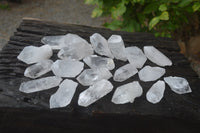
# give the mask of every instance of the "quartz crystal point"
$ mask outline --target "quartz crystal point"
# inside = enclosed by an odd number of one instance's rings
[[[37,78],[45,74],[50,71],[51,71],[51,66],[53,63],[53,61],[51,60],[44,60],[42,61],[37,63],[26,68],[25,73],[24,71],[24,76],[32,78]]]
[[[160,66],[170,66],[172,65],[172,61],[157,49],[153,46],[145,46],[144,48],[144,52],[147,58],[154,63]]]
[[[129,83],[121,86],[116,89],[116,91],[115,91],[111,101],[116,104],[121,104],[130,103],[128,102],[133,103],[135,98],[138,97],[140,97],[142,95],[143,91],[143,90],[138,81],[134,81],[134,82]]]
[[[103,67],[102,68],[92,69],[85,69],[77,78],[78,81],[80,81],[78,82],[84,86],[86,86],[93,85],[94,83],[103,79],[108,79],[112,77],[112,75],[108,69]]]
[[[112,35],[108,40],[108,45],[110,49],[112,54],[113,54],[115,58],[119,60],[126,61],[127,59],[125,52],[125,48],[124,43],[121,36],[119,35]]]
[[[44,45],[40,47],[30,46],[25,47],[17,57],[20,60],[26,63],[26,64],[30,64],[39,62],[43,60],[48,59],[52,56],[53,53],[51,47],[47,45]]]
[[[48,45],[53,49],[59,49],[62,47],[60,45],[64,43],[64,41],[65,35],[59,35],[57,36],[46,36],[41,39],[41,42],[44,44]]]
[[[91,37],[90,35],[90,41],[96,53],[98,53],[98,54],[107,56],[111,58],[115,58],[114,57],[111,52],[108,46],[108,43],[106,39],[98,33],[94,33]]]
[[[127,58],[128,58],[128,61],[132,64],[136,66],[136,68],[142,68],[145,63],[147,59],[146,57],[140,48],[139,48],[135,46],[131,46],[133,47],[128,47],[125,49]]]
[[[51,77],[40,78],[42,79],[37,79],[25,82],[22,82],[19,89],[22,92],[27,93],[31,93],[45,90],[58,86],[62,80],[62,78],[55,76],[49,76]]]
[[[138,74],[139,74],[140,81],[141,80],[146,82],[150,81],[154,81],[158,79],[164,75],[166,71],[165,70],[164,68],[158,67],[145,66],[145,67],[140,70]]]
[[[123,66],[116,70],[114,76],[114,81],[120,82],[124,81],[129,78],[136,74],[138,71],[135,67],[136,66],[129,64],[127,64]]]
[[[104,80],[101,80],[97,82],[93,85],[91,86],[80,94],[79,97],[78,101],[78,105],[86,107],[95,102],[101,98],[106,95],[110,92],[112,91],[113,87],[113,86],[108,80],[102,79]]]
[[[65,79],[59,86],[58,90],[52,95],[51,94],[50,101],[50,108],[55,108],[64,107],[70,104],[71,101],[73,97],[75,92],[78,85],[77,83],[71,80]]]
[[[94,69],[102,67],[106,67],[108,70],[112,70],[116,67],[115,66],[113,59],[109,58],[102,57],[95,55],[91,55],[86,57],[82,60],[91,68]]]
[[[53,64],[51,68],[53,72],[56,76],[63,77],[75,77],[83,70],[84,64],[83,62],[82,64],[82,62],[69,59],[67,60],[58,60],[55,62]]]
[[[151,103],[155,104],[159,102],[161,102],[159,101],[163,98],[165,89],[165,82],[160,80],[155,83],[153,85],[148,91],[146,95],[146,99]]]
[[[180,77],[176,77],[168,76],[170,77],[165,77],[164,80],[170,87],[172,91],[173,91],[178,94],[180,94],[191,93],[192,91],[187,80],[184,78]]]

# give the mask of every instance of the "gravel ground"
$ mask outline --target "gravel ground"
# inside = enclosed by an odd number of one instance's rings
[[[10,37],[19,25],[22,20],[23,17],[30,17],[43,19],[53,21],[64,23],[71,23],[85,25],[100,27],[105,20],[105,18],[91,18],[91,13],[94,7],[92,6],[86,5],[84,4],[84,0],[22,0],[22,4],[17,4],[11,3],[10,6],[10,10],[4,10],[0,9],[0,49],[6,44]]]

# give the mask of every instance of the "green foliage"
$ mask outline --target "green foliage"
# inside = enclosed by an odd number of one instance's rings
[[[113,30],[122,30],[132,32],[151,32],[155,34],[157,36],[162,36],[171,37],[171,33],[180,28],[183,24],[188,23],[188,20],[193,16],[191,15],[195,12],[200,12],[200,1],[198,0],[85,0],[86,5],[87,4],[91,4],[96,6],[92,13],[92,17],[107,16],[111,16],[112,21],[104,23],[104,26]]]
[[[9,5],[7,4],[0,4],[0,9],[7,10],[9,9]]]

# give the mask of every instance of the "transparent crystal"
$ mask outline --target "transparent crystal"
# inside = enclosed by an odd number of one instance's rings
[[[89,88],[84,91],[80,93],[78,101],[78,105],[86,107],[90,105],[106,95],[110,92],[112,91],[113,87],[113,86],[108,80],[102,79],[104,80],[101,80],[97,82],[93,85],[89,87]]]
[[[50,108],[57,108],[64,107],[70,104],[71,101],[75,93],[76,89],[78,85],[77,83],[71,80],[67,79],[65,79],[59,86],[58,90],[52,95],[51,95],[50,99],[49,103],[50,101]]]
[[[53,53],[51,47],[47,45],[44,45],[40,47],[33,46],[29,46],[25,47],[17,57],[20,60],[26,63],[26,64],[30,64],[39,62],[43,60],[48,59],[52,56]]]
[[[178,94],[180,94],[191,93],[192,91],[187,80],[184,78],[180,77],[176,77],[168,76],[170,77],[165,77],[164,80],[170,87],[172,91],[173,91]]]
[[[172,65],[172,61],[157,49],[153,46],[145,46],[144,48],[144,52],[147,58],[154,63],[160,66],[170,66]]]
[[[129,83],[121,86],[116,89],[114,93],[111,101],[116,104],[121,104],[130,103],[128,102],[133,103],[136,97],[140,97],[142,95],[143,91],[143,90],[138,81],[134,81],[134,82]]]
[[[165,89],[165,82],[160,80],[155,83],[153,85],[148,91],[146,95],[146,99],[150,102],[154,104],[158,103],[163,98]]]
[[[84,65],[85,64],[79,61],[69,59],[67,60],[58,60],[55,62],[53,64],[51,68],[53,72],[56,76],[63,77],[74,77],[78,75],[83,69]]]
[[[53,61],[51,60],[45,60],[41,61],[37,63],[26,68],[25,73],[24,71],[24,76],[32,78],[37,78],[45,74],[50,71],[51,71],[51,67],[53,63]]]
[[[60,44],[64,43],[64,41],[65,35],[59,35],[57,36],[46,36],[41,39],[41,42],[44,44],[48,45],[53,49],[60,49],[61,48]]]
[[[55,76],[49,76],[51,77],[47,77],[33,80],[25,82],[22,82],[19,89],[22,92],[27,93],[31,93],[45,90],[58,86],[62,80],[62,78]]]
[[[114,81],[116,81],[120,82],[124,81],[129,78],[135,75],[138,71],[135,66],[130,64],[127,64],[121,67],[115,71],[114,78],[113,77]]]
[[[145,63],[147,59],[145,55],[144,54],[141,49],[135,46],[131,46],[133,47],[129,47],[125,48],[126,54],[127,57],[129,62],[134,65],[137,67],[135,68],[142,68]]]

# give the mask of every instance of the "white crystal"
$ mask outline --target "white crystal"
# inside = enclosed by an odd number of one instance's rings
[[[24,71],[24,76],[32,78],[37,78],[41,76],[50,71],[51,71],[51,66],[53,63],[53,61],[51,60],[44,60],[42,61],[37,63],[26,68],[25,73]]]
[[[123,61],[126,61],[127,59],[125,52],[125,48],[124,43],[121,36],[119,35],[112,35],[108,40],[108,45],[111,51],[111,52],[115,58]]]
[[[31,93],[45,90],[58,86],[62,80],[62,78],[55,76],[49,76],[51,77],[47,77],[39,79],[29,81],[25,82],[22,82],[19,89],[22,92],[27,93]]]
[[[53,72],[56,76],[63,77],[74,77],[78,75],[83,69],[84,65],[82,62],[74,60],[69,59],[67,60],[58,60],[55,62],[53,64],[51,68]]]
[[[52,55],[53,53],[51,47],[47,45],[44,45],[40,47],[33,46],[29,46],[25,47],[17,57],[20,60],[26,63],[26,64],[30,64],[42,61],[42,60],[49,59]]]
[[[77,79],[81,85],[82,84],[83,86],[87,86],[95,84],[94,83],[103,79],[108,79],[112,77],[112,75],[108,69],[106,68],[99,68],[95,69],[85,69],[77,78]]]
[[[106,67],[107,69],[112,70],[116,67],[115,66],[113,59],[109,58],[102,57],[95,55],[91,55],[86,57],[82,60],[91,68],[94,69],[102,67]]]
[[[158,103],[163,98],[165,89],[165,82],[160,80],[155,83],[153,85],[148,91],[146,95],[146,99],[150,102],[154,104]]]
[[[172,91],[173,91],[178,94],[180,94],[191,93],[192,91],[187,80],[184,78],[180,77],[176,77],[168,76],[170,77],[165,77],[164,80],[170,87]]]
[[[146,82],[149,81],[154,81],[158,79],[166,73],[164,72],[166,72],[164,68],[158,67],[145,66],[145,67],[140,70],[138,74],[139,74],[140,81],[141,80]]]
[[[130,103],[128,102],[133,103],[136,97],[140,97],[142,95],[143,91],[143,90],[138,81],[134,81],[134,82],[129,83],[121,86],[116,89],[114,93],[111,101],[116,104],[121,104]]]
[[[64,41],[65,35],[59,35],[57,36],[46,36],[41,39],[41,42],[44,44],[48,45],[53,49],[60,49],[61,48],[60,44],[64,43]]]
[[[94,33],[91,37],[90,35],[90,41],[96,53],[98,53],[98,54],[107,56],[111,58],[115,58],[114,57],[111,52],[108,46],[108,43],[106,39],[98,33]]]
[[[144,48],[144,52],[147,58],[154,63],[160,66],[170,66],[172,65],[172,61],[157,49],[153,46],[145,46]]]
[[[135,66],[130,64],[127,64],[121,67],[115,71],[114,78],[113,77],[114,81],[116,81],[120,82],[124,81],[129,78],[136,74],[138,71]]]
[[[50,101],[50,108],[55,108],[64,107],[70,104],[71,101],[73,97],[75,92],[78,85],[77,83],[71,80],[65,79],[59,86],[58,90],[52,95],[51,95],[50,99],[49,103]]]
[[[104,80],[101,80],[97,82],[93,85],[89,87],[89,88],[82,92],[81,93],[79,96],[78,103],[78,105],[86,107],[95,102],[101,98],[106,95],[110,92],[112,91],[113,87],[113,86],[108,80],[102,79]]]
[[[134,65],[137,67],[135,68],[142,68],[145,63],[147,59],[145,55],[144,54],[141,49],[135,46],[131,46],[133,47],[129,47],[125,48],[126,54],[127,57],[129,62]]]

